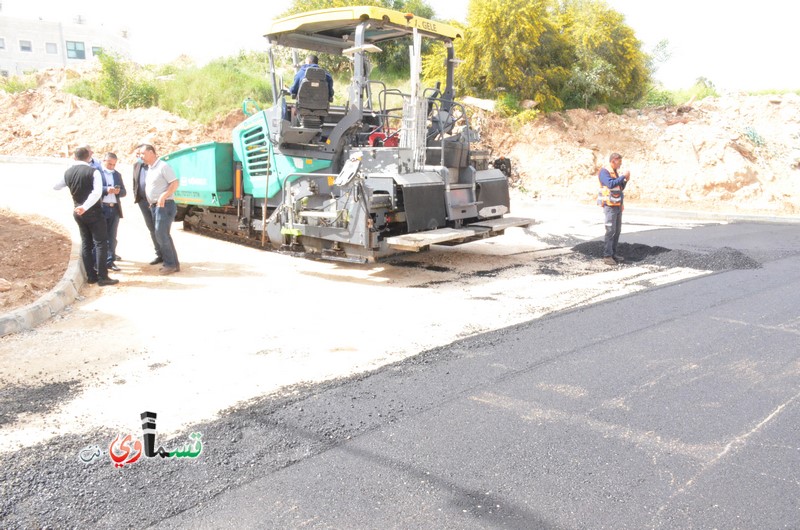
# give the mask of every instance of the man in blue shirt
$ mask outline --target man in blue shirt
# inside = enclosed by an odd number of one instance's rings
[[[107,265],[109,270],[118,271],[121,269],[114,263],[118,258],[116,254],[118,225],[120,220],[123,216],[120,198],[127,196],[121,174],[115,168],[118,161],[117,155],[109,151],[103,158],[102,174],[104,187],[101,202],[102,212],[107,224],[108,244],[108,252]]]
[[[298,93],[301,81],[303,80],[307,69],[312,68],[320,68],[318,64],[318,56],[311,54],[306,57],[305,62],[296,73],[293,83],[289,90],[292,97],[296,98]],[[333,100],[334,92],[332,76],[326,72],[325,76],[328,83],[329,102]]]
[[[611,153],[609,160],[610,169],[602,168],[599,173],[600,189],[597,203],[603,207],[605,219],[604,262],[609,265],[615,265],[625,259],[617,253],[617,246],[621,231],[621,223],[622,213],[624,209],[623,202],[624,197],[623,192],[630,178],[630,171],[619,173],[622,162],[622,156],[618,153]]]

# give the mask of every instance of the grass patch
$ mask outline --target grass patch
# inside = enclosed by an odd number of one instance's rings
[[[271,102],[271,85],[264,75],[239,68],[234,61],[223,59],[208,64],[200,68],[192,66],[180,70],[159,81],[159,107],[190,121],[206,123],[241,106],[242,102],[247,98],[254,100],[263,108],[266,102]]]
[[[765,95],[780,95],[791,94],[800,95],[800,89],[793,89],[795,90],[787,89],[767,89],[763,90],[747,92],[748,95],[758,96]]]

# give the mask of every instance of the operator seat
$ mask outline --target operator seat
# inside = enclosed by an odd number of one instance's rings
[[[323,120],[328,114],[329,110],[329,88],[326,76],[326,71],[320,67],[306,68],[304,79],[301,82],[298,89],[296,100],[296,112],[302,128],[320,128]]]

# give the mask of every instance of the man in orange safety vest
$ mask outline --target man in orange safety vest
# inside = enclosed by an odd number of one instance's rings
[[[630,178],[630,171],[619,172],[622,162],[622,156],[615,152],[610,155],[609,161],[610,169],[602,168],[598,176],[601,185],[598,197],[598,205],[603,206],[605,219],[605,234],[603,259],[605,263],[613,266],[625,260],[617,253],[617,246],[621,231],[622,212],[624,208],[623,202],[624,196],[623,192]]]

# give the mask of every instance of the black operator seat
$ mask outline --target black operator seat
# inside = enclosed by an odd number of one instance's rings
[[[306,68],[305,76],[299,86],[296,99],[296,112],[302,127],[307,128],[320,128],[324,118],[328,115],[329,109],[329,89],[325,70],[321,68]]]

